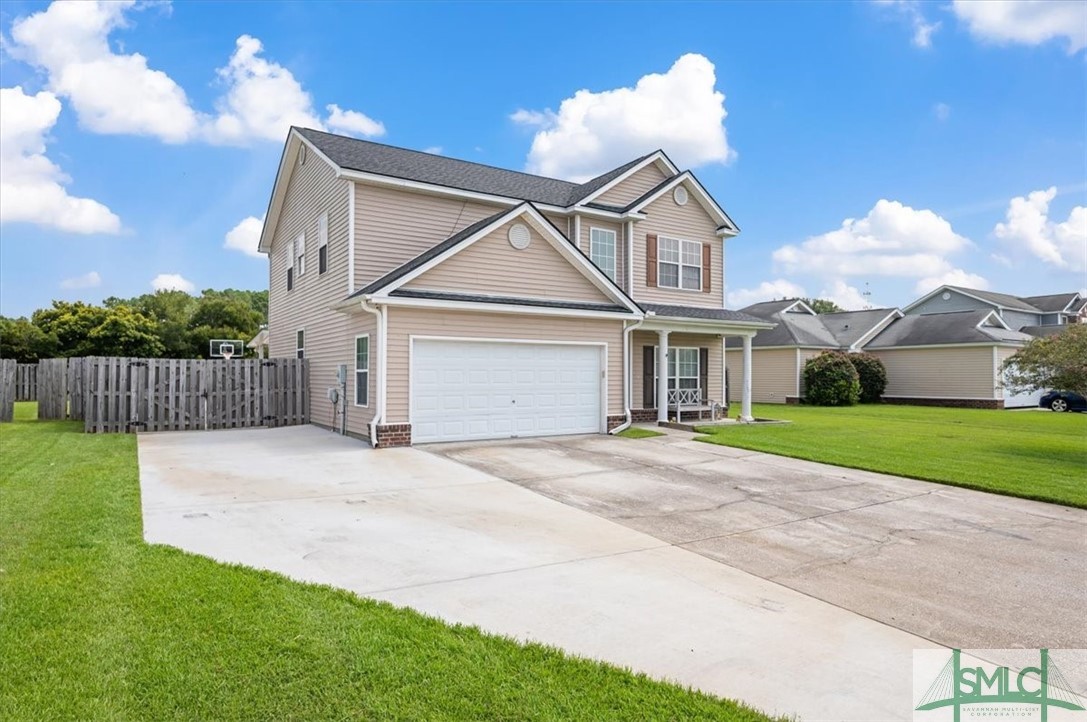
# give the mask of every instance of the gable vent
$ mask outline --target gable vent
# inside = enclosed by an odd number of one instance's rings
[[[688,192],[686,188],[682,186],[679,186],[675,188],[673,195],[674,200],[677,205],[682,206],[686,204],[688,200]]]
[[[528,247],[531,241],[531,235],[527,226],[523,224],[519,223],[510,227],[508,234],[508,239],[511,246],[518,250],[522,250]]]

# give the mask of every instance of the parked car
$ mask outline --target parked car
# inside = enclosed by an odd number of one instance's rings
[[[1041,397],[1038,405],[1042,408],[1047,408],[1057,412],[1076,411],[1083,412],[1087,412],[1087,398],[1077,393],[1064,391],[1050,391]]]

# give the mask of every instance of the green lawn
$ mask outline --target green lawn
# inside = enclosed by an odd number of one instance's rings
[[[755,417],[792,420],[793,424],[760,426],[752,425],[706,428],[708,442],[933,481],[1021,497],[1087,508],[1087,415],[1036,411],[1007,411],[960,409],[876,404],[841,408],[771,405],[754,405]]]
[[[617,436],[634,439],[651,438],[665,435],[661,432],[637,427],[628,427],[628,428],[618,433]]]
[[[0,427],[0,720],[394,720],[716,719],[757,722],[768,718],[738,705],[535,645],[522,645],[329,588],[292,582],[278,575],[227,565],[142,541],[135,436],[82,434],[77,423],[31,421],[33,408],[20,404],[17,422]]]

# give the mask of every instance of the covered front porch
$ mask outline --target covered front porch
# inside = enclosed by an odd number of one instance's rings
[[[630,395],[628,406],[634,423],[701,420],[712,421],[729,415],[727,390],[730,383],[741,387],[739,420],[751,422],[751,341],[756,333],[773,325],[738,312],[725,310],[658,306],[630,332]],[[739,371],[742,378],[730,378],[725,355],[725,340],[731,337],[741,337],[745,362]]]

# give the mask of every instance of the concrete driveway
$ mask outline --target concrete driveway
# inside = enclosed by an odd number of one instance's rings
[[[637,440],[599,436],[429,446],[424,448],[687,550],[946,646],[976,649],[1035,648],[1087,648],[1087,511],[697,442],[686,432],[674,432],[660,438]],[[1083,689],[1087,668],[1076,673]]]
[[[681,481],[685,476],[704,480],[731,467],[727,453],[600,437],[548,442],[373,451],[358,442],[308,426],[278,429],[141,434],[139,448],[145,538],[222,560],[280,572],[300,580],[329,584],[492,632],[545,643],[750,703],[773,713],[799,714],[804,720],[910,720],[913,650],[936,647],[925,639],[710,558],[707,548],[696,551],[635,528],[638,518],[687,509],[692,518],[653,527],[658,535],[720,536],[727,502],[704,496],[714,484]],[[798,508],[831,502],[742,502],[743,490],[733,500],[751,505],[749,517],[768,531]],[[811,495],[848,507],[843,484],[817,475],[809,480]],[[763,470],[763,483],[794,472],[786,466]],[[666,504],[649,484],[667,484],[677,497]],[[663,453],[681,464],[680,472],[652,463]],[[786,544],[775,558],[784,566],[794,555]],[[529,490],[526,485],[563,498],[560,502]],[[514,484],[484,469],[517,479]],[[841,531],[836,544],[849,544]],[[887,497],[903,493],[887,487]]]

